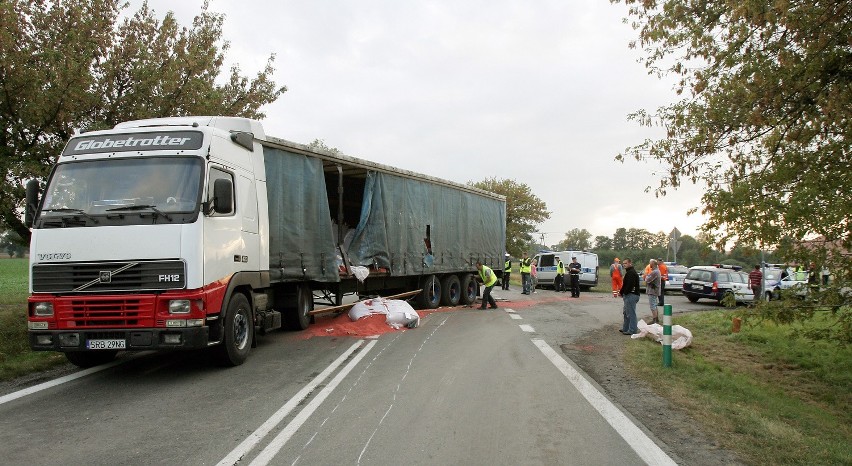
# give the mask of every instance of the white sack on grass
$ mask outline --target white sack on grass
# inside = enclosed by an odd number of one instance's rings
[[[392,327],[397,329],[403,326],[414,328],[419,325],[419,314],[413,309],[409,303],[403,300],[389,300],[378,296],[377,298],[369,299],[358,302],[350,309],[349,316],[352,321],[355,321],[366,316],[374,314],[386,314],[386,323]]]
[[[646,324],[644,320],[640,320],[637,325],[638,332],[630,337],[634,339],[650,337],[662,344],[663,334],[663,326],[659,324]],[[693,337],[691,331],[679,325],[672,325],[672,349],[682,349],[690,345]]]

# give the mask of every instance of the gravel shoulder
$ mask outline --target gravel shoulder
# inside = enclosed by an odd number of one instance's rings
[[[743,464],[736,454],[719,446],[710,434],[712,426],[704,426],[701,421],[659,395],[644,381],[631,375],[623,361],[624,348],[631,340],[620,334],[617,326],[609,326],[588,332],[572,344],[561,344],[562,352],[573,361],[604,390],[609,398],[631,414],[677,455],[682,464],[697,465],[734,465]]]

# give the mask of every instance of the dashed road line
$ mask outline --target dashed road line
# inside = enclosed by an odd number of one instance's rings
[[[535,332],[535,330],[531,325],[523,324],[519,325],[519,326],[524,332],[533,333]]]
[[[522,320],[522,317],[519,315],[515,313],[511,313],[513,314],[509,314],[510,317],[515,320]]]

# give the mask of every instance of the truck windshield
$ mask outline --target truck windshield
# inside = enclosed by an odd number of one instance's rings
[[[106,159],[58,164],[50,180],[36,227],[91,226],[95,224],[106,224],[151,223],[152,218],[158,223],[174,222],[183,223],[195,220],[198,210],[202,183],[203,160],[197,157],[171,157]]]

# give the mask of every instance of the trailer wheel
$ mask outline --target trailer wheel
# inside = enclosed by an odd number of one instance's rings
[[[434,309],[439,307],[442,295],[440,282],[435,275],[427,275],[421,284],[422,292],[417,295],[417,304],[422,309]]]
[[[82,368],[88,368],[103,364],[110,362],[115,358],[117,351],[87,351],[83,352],[68,352],[64,354],[70,363]]]
[[[460,279],[461,287],[460,303],[466,305],[471,305],[475,304],[479,289],[478,285],[472,274],[463,274]]]
[[[235,293],[229,302],[223,317],[223,336],[222,343],[215,348],[218,362],[225,366],[237,366],[242,364],[247,358],[250,351],[254,332],[254,326],[251,309],[248,299],[241,293]]]
[[[459,304],[462,292],[459,278],[455,275],[447,275],[442,280],[442,290],[441,301],[443,305],[450,306],[455,306]]]
[[[312,323],[314,318],[310,313],[314,308],[313,294],[309,286],[304,284],[298,286],[297,291],[296,307],[288,310],[286,316],[288,327],[292,330],[304,330]]]

